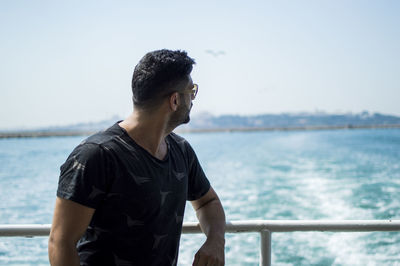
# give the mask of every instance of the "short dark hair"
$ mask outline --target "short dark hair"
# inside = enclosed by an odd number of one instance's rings
[[[174,51],[163,49],[147,53],[139,62],[134,69],[132,81],[133,102],[135,106],[144,108],[157,104],[160,99],[172,92],[171,87],[186,79],[190,74],[195,63],[194,59],[190,58],[185,51],[178,50]]]

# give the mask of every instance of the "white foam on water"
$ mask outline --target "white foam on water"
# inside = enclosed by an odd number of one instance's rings
[[[298,184],[296,191],[298,192],[294,198],[299,208],[314,209],[316,214],[325,219],[339,220],[354,219],[373,219],[371,211],[355,207],[348,200],[352,195],[352,190],[358,186],[358,184],[343,184],[339,181],[328,176],[324,176],[322,172],[317,170],[317,161],[307,160],[301,162],[300,171],[292,178],[297,178]],[[308,246],[313,248],[311,249],[321,248],[325,249],[331,257],[335,258],[333,264],[336,265],[374,265],[377,256],[369,254],[366,250],[364,241],[359,238],[358,234],[350,233],[345,234],[341,233],[329,234],[311,233],[297,235],[295,242],[306,242]],[[310,217],[309,211],[305,211],[301,219],[315,219],[315,217]],[[307,257],[308,262],[314,261],[311,253]]]

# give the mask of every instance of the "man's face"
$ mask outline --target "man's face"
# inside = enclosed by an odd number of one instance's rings
[[[180,93],[178,97],[180,97],[178,107],[174,114],[172,115],[171,120],[172,123],[176,125],[173,126],[177,126],[179,125],[188,123],[190,120],[190,112],[193,105],[192,101],[192,97],[191,94],[182,94]],[[190,76],[187,82],[186,82],[184,87],[183,90],[189,90],[193,88],[193,83],[191,78]]]
[[[180,94],[179,97],[181,97],[181,103],[178,107],[177,111],[176,112],[182,122],[179,124],[185,124],[189,122],[190,120],[190,112],[193,105],[191,98],[191,96],[187,94]]]

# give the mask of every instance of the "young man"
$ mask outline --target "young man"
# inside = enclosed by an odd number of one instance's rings
[[[184,51],[157,50],[146,54],[136,66],[133,74],[132,85],[134,109],[129,117],[106,130],[89,137],[75,148],[61,168],[57,197],[49,243],[49,258],[52,265],[176,265],[178,256],[179,243],[186,200],[190,200],[196,212],[201,228],[208,238],[194,257],[193,265],[224,265],[224,249],[225,215],[217,194],[210,185],[199,163],[195,153],[187,141],[172,132],[178,125],[189,122],[192,103],[199,87],[193,83],[190,75],[194,61]]]

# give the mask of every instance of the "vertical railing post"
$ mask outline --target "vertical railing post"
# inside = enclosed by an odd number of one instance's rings
[[[260,235],[261,239],[260,250],[260,265],[263,266],[270,266],[271,264],[271,232],[267,230],[261,230]]]

